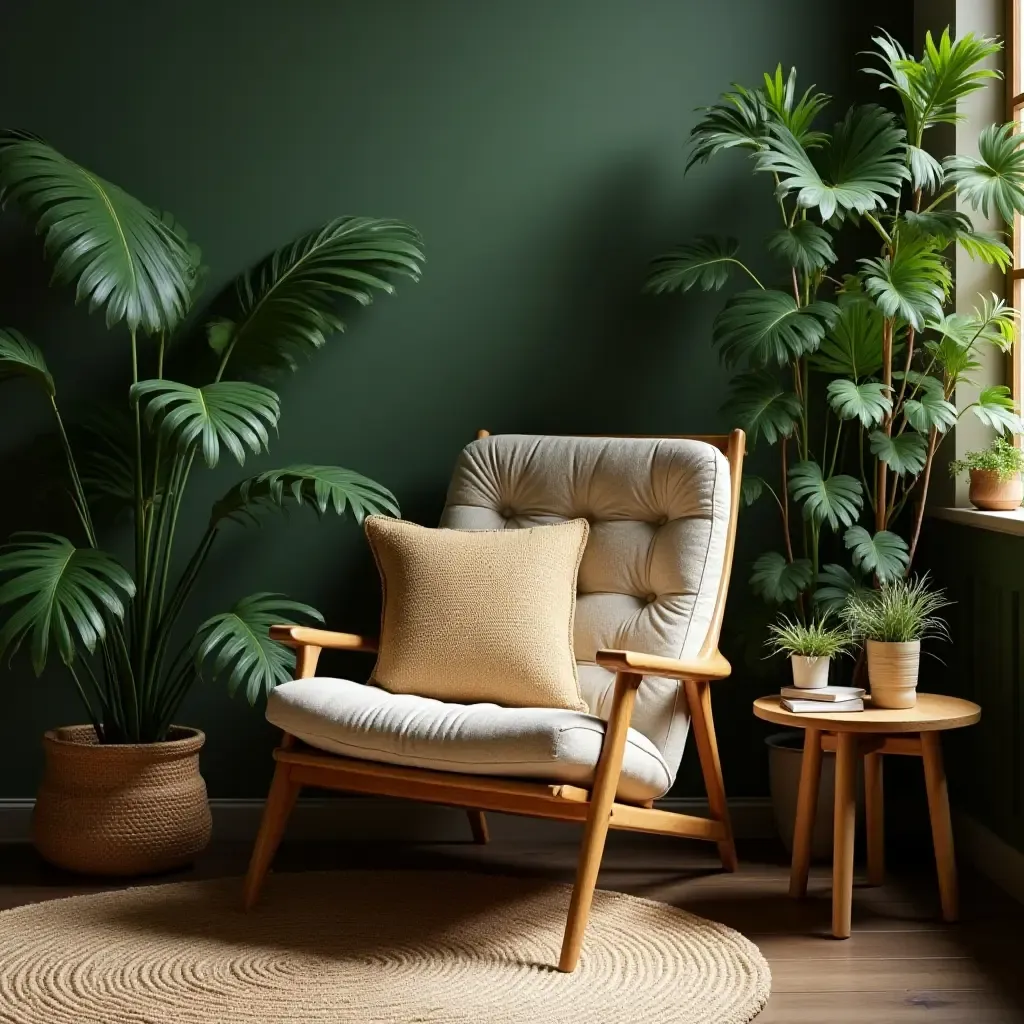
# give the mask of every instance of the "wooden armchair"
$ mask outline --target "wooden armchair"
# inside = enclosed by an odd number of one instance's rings
[[[298,626],[273,626],[272,637],[297,648],[296,681],[277,688],[268,703],[267,717],[285,732],[244,887],[245,908],[253,907],[302,786],[406,798],[466,808],[475,841],[487,842],[486,810],[584,823],[584,833],[559,964],[566,973],[576,968],[609,827],[714,841],[725,869],[735,870],[736,858],[711,710],[710,682],[729,676],[730,666],[717,649],[731,570],[744,450],[743,431],[728,435],[687,438],[564,438],[485,434],[463,451],[452,482],[441,526],[468,529],[511,528],[586,516],[592,532],[580,567],[575,639],[581,690],[592,714],[560,710],[451,705],[342,680],[315,677],[321,650],[375,651],[374,639]],[[673,784],[689,728],[694,734],[712,814],[707,818],[669,812],[653,805]],[[437,729],[437,722],[458,722],[450,729]],[[426,722],[422,736],[410,722]]]

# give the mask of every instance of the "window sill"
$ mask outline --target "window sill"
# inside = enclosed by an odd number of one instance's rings
[[[1008,512],[996,512],[982,511],[974,508],[954,507],[933,507],[928,509],[928,516],[980,529],[1011,535],[1024,536],[1024,508]]]

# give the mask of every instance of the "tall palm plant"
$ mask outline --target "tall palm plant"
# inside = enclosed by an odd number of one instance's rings
[[[1011,255],[1001,235],[979,231],[961,205],[1008,222],[1024,211],[1024,139],[1013,124],[988,126],[980,135],[978,156],[953,155],[940,162],[924,148],[930,129],[962,120],[958,104],[999,75],[984,64],[1001,47],[997,40],[968,35],[954,41],[947,30],[916,58],[885,33],[877,37],[869,69],[899,113],[875,104],[850,107],[827,132],[820,123],[830,97],[796,87],[796,69],[784,76],[781,66],[755,89],[736,86],[703,112],[692,132],[688,169],[730,150],[745,151],[780,220],[766,242],[778,269],[763,282],[741,258],[737,240],[704,236],[656,259],[646,286],[653,292],[721,289],[737,273],[746,287],[730,297],[714,323],[712,338],[726,364],[737,368],[726,407],[753,439],[779,448],[773,479],[745,478],[744,497],[749,502],[769,494],[779,513],[780,544],[756,559],[750,583],[770,604],[795,604],[800,615],[839,606],[869,578],[881,583],[908,573],[917,547],[934,459],[943,436],[968,412],[999,432],[1024,430],[1008,388],[991,385],[963,409],[955,406],[959,386],[971,380],[985,346],[1008,352],[1016,342],[1016,312],[997,296],[978,296],[974,313],[949,313],[951,246],[959,246],[968,257],[1007,270]],[[864,259],[843,266],[836,237],[855,229],[870,248]],[[844,559],[823,564],[825,553]]]
[[[56,282],[75,286],[77,299],[104,313],[107,327],[123,335],[133,377],[123,408],[94,426],[88,449],[76,453],[58,406],[56,385],[40,349],[15,329],[0,329],[0,380],[18,377],[33,382],[50,405],[63,451],[79,535],[74,539],[51,533],[17,533],[0,552],[0,604],[8,613],[0,631],[0,655],[27,646],[35,673],[41,673],[54,652],[67,669],[101,743],[161,741],[198,674],[225,679],[232,692],[243,686],[250,702],[290,675],[291,653],[267,637],[270,623],[321,618],[315,609],[272,593],[255,593],[202,623],[194,635],[181,639],[175,629],[211,550],[227,523],[257,520],[259,513],[293,504],[362,518],[369,513],[399,514],[395,497],[382,485],[349,469],[300,463],[240,480],[213,507],[203,537],[181,570],[174,557],[182,500],[197,462],[212,469],[225,454],[239,463],[266,450],[280,417],[280,396],[249,378],[297,368],[299,357],[319,348],[345,325],[337,309],[344,300],[368,305],[376,292],[392,293],[396,275],[418,280],[424,258],[419,234],[403,222],[356,217],[341,217],[273,253],[235,281],[231,313],[207,324],[210,369],[206,383],[192,384],[166,378],[165,354],[195,303],[202,255],[172,217],[155,211],[26,132],[0,134],[0,205],[16,207],[38,227]],[[101,547],[93,509],[105,498],[127,505],[135,528],[132,572]],[[127,430],[117,430],[120,410]]]

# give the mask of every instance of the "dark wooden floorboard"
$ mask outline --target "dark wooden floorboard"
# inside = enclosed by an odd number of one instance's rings
[[[807,900],[793,901],[788,898],[788,867],[782,850],[771,844],[741,844],[741,870],[732,876],[720,871],[712,846],[617,835],[609,845],[599,885],[659,900],[734,926],[758,944],[773,968],[773,995],[758,1024],[917,1024],[1024,1024],[1024,909],[982,878],[966,873],[962,879],[962,923],[950,926],[940,922],[933,865],[917,856],[896,867],[884,886],[873,888],[858,884],[854,900],[854,935],[847,941],[830,938],[830,891],[827,865],[813,868]],[[361,867],[471,871],[572,881],[576,853],[574,846],[501,843],[481,847],[468,844],[284,844],[277,859],[277,871],[330,870]],[[0,908],[116,887],[127,883],[84,880],[45,866],[27,846],[0,846]],[[242,874],[249,850],[239,844],[216,844],[192,868],[131,885]]]

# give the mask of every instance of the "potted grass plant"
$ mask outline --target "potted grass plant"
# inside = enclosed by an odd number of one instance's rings
[[[201,277],[201,254],[172,216],[161,214],[26,132],[0,132],[0,205],[18,210],[42,235],[56,284],[70,285],[92,311],[100,311],[130,370],[130,387],[103,408],[82,445],[61,417],[60,391],[40,348],[17,330],[0,328],[0,381],[15,378],[35,386],[50,410],[63,454],[62,472],[77,525],[68,537],[45,531],[14,535],[0,553],[0,657],[27,648],[36,675],[57,659],[74,687],[89,724],[53,730],[44,737],[45,769],[32,820],[35,844],[44,857],[64,868],[91,873],[127,875],[162,870],[190,861],[210,838],[211,821],[198,759],[203,733],[175,723],[184,698],[201,675],[242,690],[251,702],[291,675],[294,654],[268,637],[270,624],[321,618],[316,609],[271,593],[254,593],[199,624],[184,616],[210,553],[225,532],[291,505],[344,514],[399,513],[394,497],[384,486],[354,471],[334,466],[295,464],[234,480],[214,505],[194,551],[181,558],[179,511],[197,471],[265,452],[281,418],[281,399],[272,388],[252,380],[291,370],[344,326],[338,310],[344,301],[367,305],[376,292],[392,293],[395,275],[418,279],[423,259],[419,234],[403,222],[343,216],[283,247],[240,276],[205,330],[205,344],[176,345],[191,328]],[[135,545],[129,567],[107,550],[100,503],[128,513]]]
[[[1024,500],[1024,480],[1021,475],[1024,468],[1024,452],[1004,437],[997,437],[988,448],[968,452],[965,457],[950,463],[951,475],[960,476],[967,472],[970,480],[969,499],[976,508],[986,511],[1011,511],[1019,508]]]
[[[777,621],[769,626],[769,637],[765,644],[773,652],[788,655],[792,667],[793,681],[796,687],[810,689],[828,686],[831,659],[848,653],[854,643],[848,631],[843,625],[830,623],[828,616],[805,623],[782,614]]]
[[[851,634],[865,642],[871,701],[875,708],[905,709],[915,706],[922,641],[934,638],[949,639],[946,623],[935,613],[950,604],[943,591],[932,587],[927,574],[913,578],[899,577],[882,582],[877,590],[863,589],[849,595],[841,611],[842,618]]]

